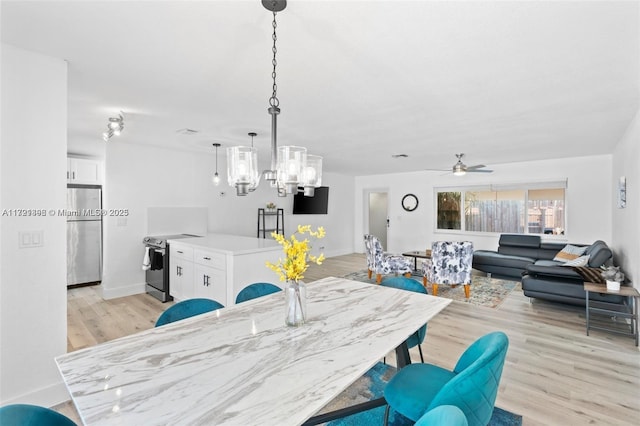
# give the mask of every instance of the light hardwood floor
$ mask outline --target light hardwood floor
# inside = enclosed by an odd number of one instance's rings
[[[422,346],[426,361],[452,369],[458,357],[470,343],[483,334],[496,330],[504,331],[509,337],[510,343],[496,405],[507,410],[523,415],[523,425],[640,425],[640,352],[631,338],[592,330],[591,336],[585,336],[585,321],[583,308],[535,300],[531,302],[517,289],[496,309],[475,306],[460,302],[453,302],[429,323],[426,340]],[[156,319],[167,306],[147,295],[139,295],[103,301],[97,287],[85,287],[68,291],[68,350],[72,351],[153,327]],[[327,259],[322,266],[312,265],[305,276],[307,282],[330,276],[340,276],[366,268],[363,254],[351,254]],[[78,416],[70,402],[53,408],[78,421]],[[414,361],[420,360],[416,347],[411,352]]]

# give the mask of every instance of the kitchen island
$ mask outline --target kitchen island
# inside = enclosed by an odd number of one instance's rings
[[[193,298],[206,298],[215,300],[227,306],[235,304],[235,297],[246,285],[256,282],[269,282],[281,286],[275,273],[265,266],[266,261],[277,262],[282,255],[281,246],[273,240],[225,234],[209,233],[203,237],[168,240],[169,247],[170,293],[177,301]]]

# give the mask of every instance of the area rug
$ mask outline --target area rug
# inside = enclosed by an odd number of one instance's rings
[[[520,282],[473,275],[472,279],[470,295],[469,299],[465,298],[463,286],[454,287],[447,285],[440,285],[438,288],[438,297],[442,297],[465,303],[492,308],[498,308],[505,299],[512,291],[521,289]],[[367,270],[363,270],[345,275],[344,278],[368,283],[375,284],[375,275],[369,280]],[[422,276],[411,276],[411,277],[422,284]],[[431,289],[429,288],[429,294],[431,294]]]
[[[351,405],[382,397],[384,387],[397,370],[393,367],[379,362],[370,370],[325,407],[321,412],[331,411]],[[354,426],[383,425],[385,407],[381,406],[370,410],[325,423],[326,426]],[[495,407],[489,425],[494,426],[517,426],[522,425],[522,416],[510,412],[499,408]],[[406,426],[413,425],[412,421],[391,410],[389,420],[389,426]]]

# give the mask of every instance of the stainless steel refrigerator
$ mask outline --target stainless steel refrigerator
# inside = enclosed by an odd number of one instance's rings
[[[67,286],[101,281],[102,267],[102,218],[101,187],[93,185],[68,185],[67,198]]]

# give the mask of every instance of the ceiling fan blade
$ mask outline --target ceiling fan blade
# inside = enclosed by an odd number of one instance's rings
[[[479,165],[469,166],[467,167],[467,171],[475,169],[485,168],[486,166],[481,164]]]
[[[476,173],[492,173],[493,171],[494,170],[486,169],[471,169],[467,168],[467,172]]]
[[[423,169],[426,171],[440,171],[445,172],[449,171],[449,172],[452,170],[448,169]]]

